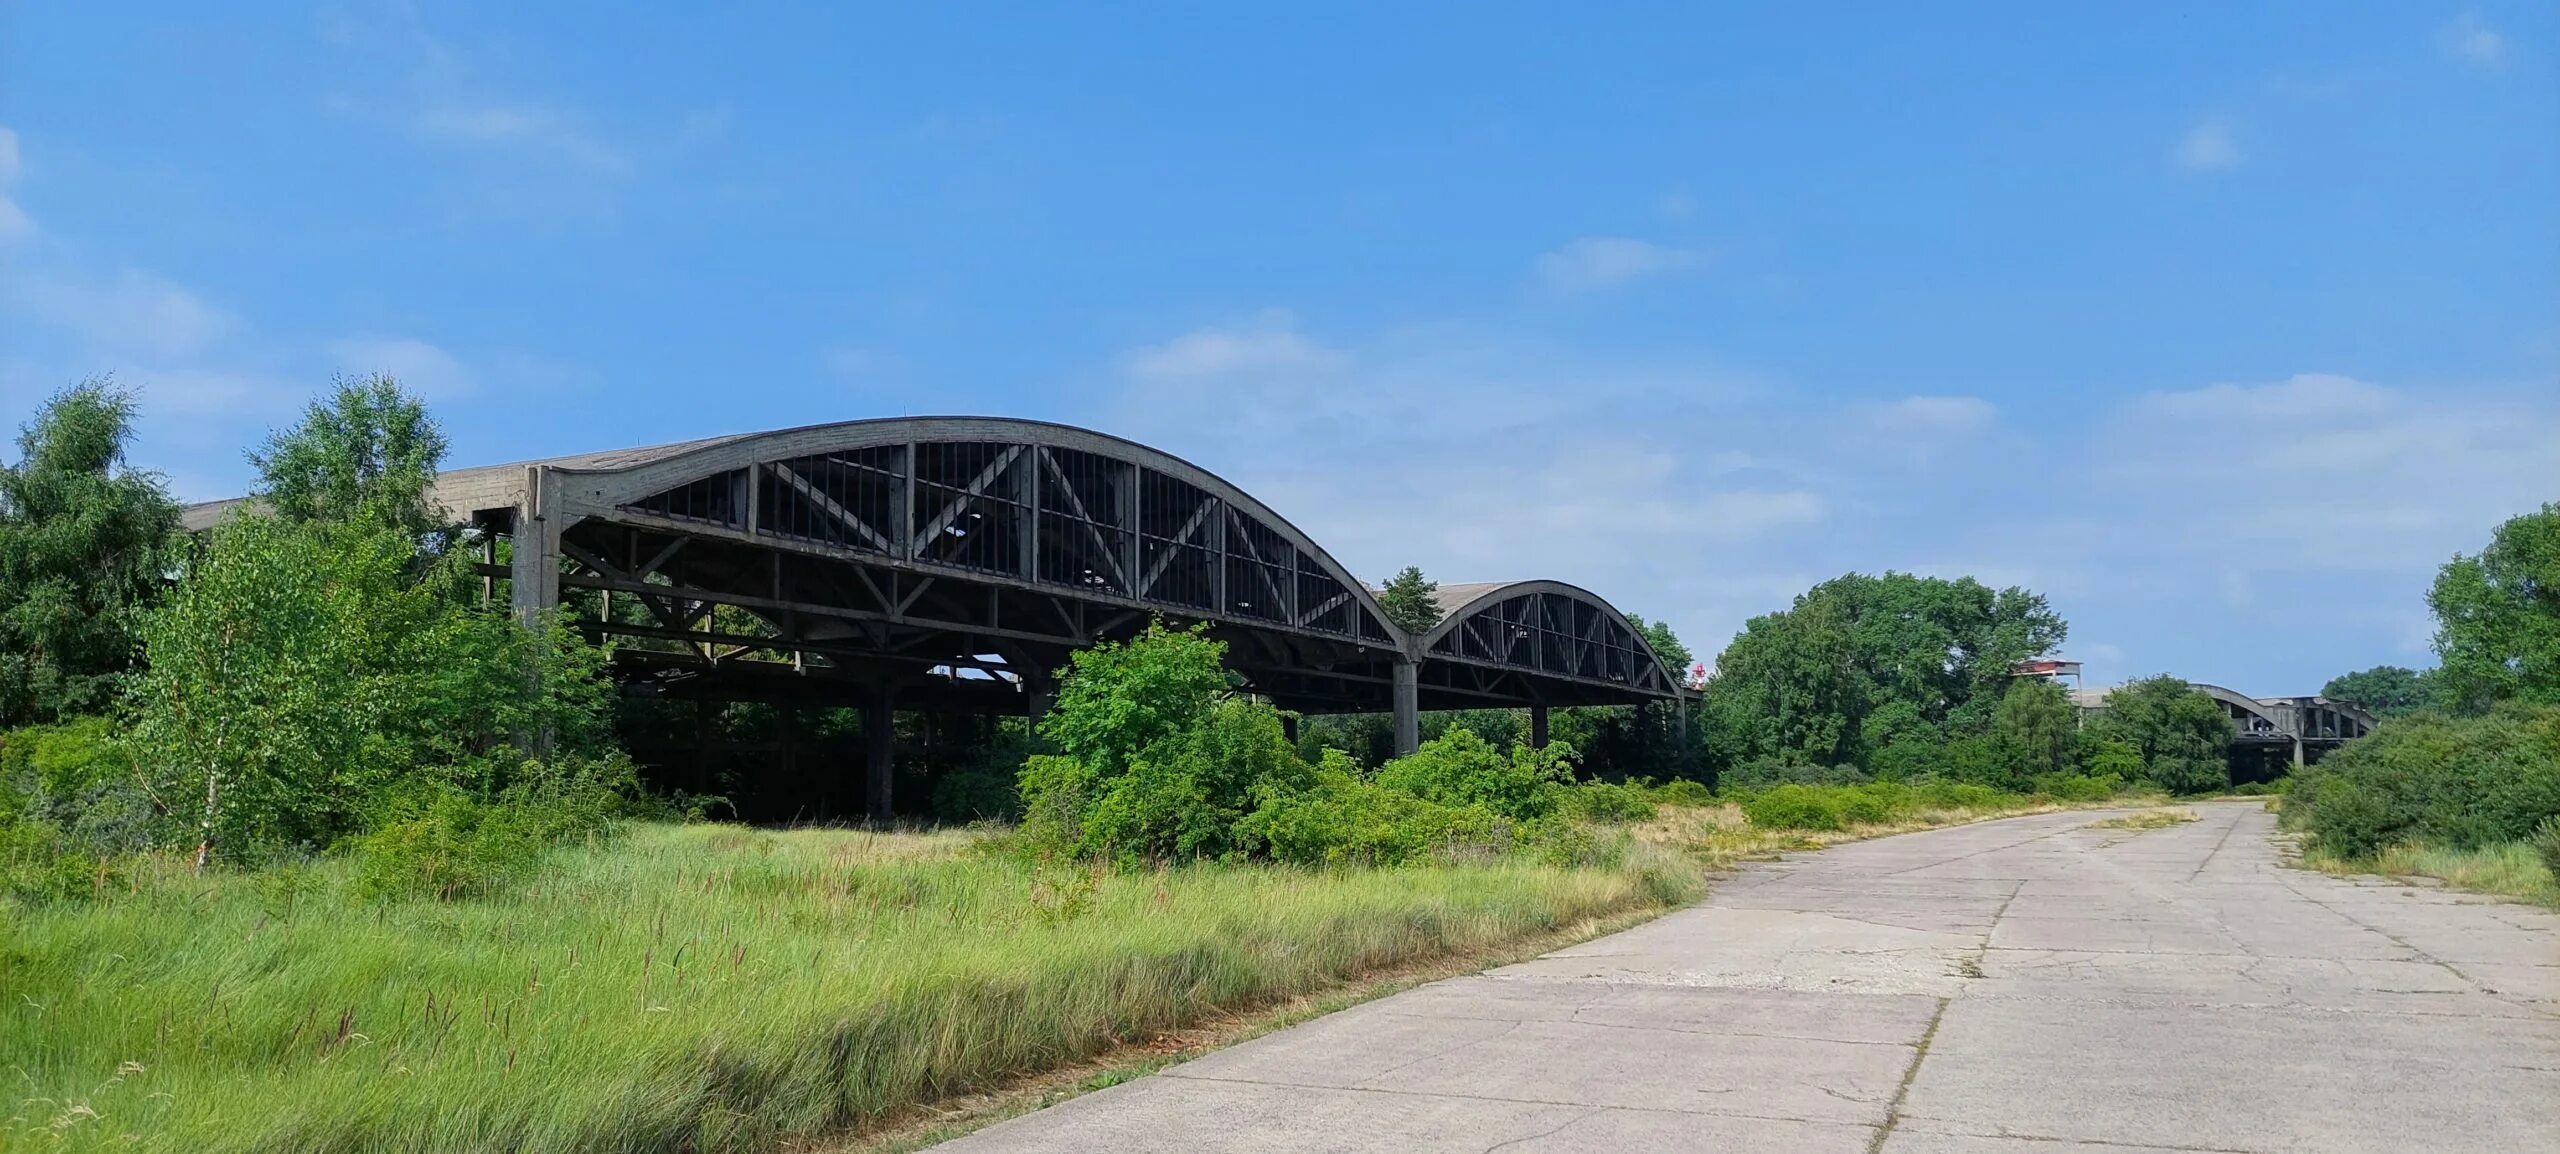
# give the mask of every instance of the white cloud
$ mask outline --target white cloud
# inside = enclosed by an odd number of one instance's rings
[[[1285,310],[1266,310],[1240,325],[1201,328],[1160,344],[1136,349],[1122,357],[1122,368],[1129,376],[1143,382],[1170,383],[1331,373],[1348,363],[1347,355],[1311,340],[1296,331],[1293,317]]]
[[[411,125],[425,139],[444,143],[511,150],[599,173],[619,173],[629,169],[629,161],[620,151],[600,141],[565,112],[535,104],[441,103],[419,109]]]
[[[2218,118],[2210,118],[2197,124],[2182,137],[2173,151],[2173,158],[2180,167],[2194,171],[2205,171],[2227,169],[2240,163],[2242,156],[2229,122]]]
[[[12,286],[10,303],[45,323],[76,335],[92,348],[120,357],[151,359],[188,357],[200,352],[233,328],[232,318],[179,284],[130,269],[118,275],[94,281],[56,275],[24,276]]]
[[[0,247],[31,237],[35,231],[34,223],[17,204],[9,192],[16,182],[20,169],[19,139],[14,130],[0,124]]]
[[[1870,406],[1863,414],[1865,421],[1882,433],[1943,437],[1970,435],[1988,428],[1996,417],[1998,408],[1982,398],[1966,396],[1912,396],[1887,404]]]
[[[2475,12],[2465,12],[2444,28],[2439,35],[2440,44],[2449,55],[2472,64],[2493,69],[2503,66],[2507,52],[2507,42],[2499,32],[2492,28]]]
[[[331,342],[327,349],[341,373],[361,376],[379,374],[390,376],[414,393],[430,401],[451,399],[473,391],[474,377],[457,358],[438,345],[412,338],[351,338]]]
[[[1594,236],[1576,239],[1537,258],[1538,277],[1552,290],[1566,294],[1578,294],[1617,287],[1641,279],[1693,267],[1701,260],[1697,253],[1631,238]]]

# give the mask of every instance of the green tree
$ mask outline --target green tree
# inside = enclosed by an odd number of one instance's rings
[[[219,857],[243,861],[284,846],[324,846],[367,825],[375,809],[415,787],[435,787],[488,801],[561,768],[526,760],[511,741],[537,729],[559,735],[559,757],[573,759],[604,752],[611,691],[601,653],[561,627],[527,631],[502,613],[478,609],[465,594],[471,578],[458,555],[422,561],[416,539],[397,526],[361,522],[312,523],[241,511],[219,524],[166,598],[140,618],[148,665],[133,685],[131,742],[159,808],[176,824],[166,837],[192,839],[199,866]]]
[[[1679,638],[1667,622],[1647,620],[1639,615],[1628,613],[1628,619],[1640,636],[1676,678],[1685,677],[1688,668],[1694,661],[1694,654]]]
[[[2477,713],[2502,700],[2560,703],[2560,504],[2552,504],[2499,525],[2489,545],[2476,556],[2457,556],[2442,569],[2427,598],[2439,624],[2434,643],[2441,661],[2437,677],[2446,701],[2458,711]]]
[[[1435,595],[1439,584],[1426,579],[1418,567],[1408,566],[1385,583],[1378,596],[1380,605],[1392,624],[1403,631],[1417,636],[1426,633],[1439,623],[1440,611]]]
[[[1993,716],[1991,735],[2000,758],[2015,767],[2013,780],[2002,783],[2014,788],[2024,787],[2036,776],[2062,772],[2075,762],[2076,716],[2068,694],[2060,685],[2038,676],[2016,678],[2000,699]]]
[[[2093,737],[2129,746],[2141,759],[2141,777],[2172,793],[2200,793],[2229,784],[2228,748],[2233,736],[2233,725],[2219,702],[2174,676],[2163,675],[2129,682],[2107,694],[2105,711],[2091,724]]]
[[[0,726],[24,725],[102,709],[112,697],[116,677],[132,667],[136,654],[131,610],[156,596],[172,556],[180,515],[159,476],[129,468],[124,461],[135,410],[132,394],[98,378],[54,395],[20,434],[20,460],[0,469]]]
[[[2321,696],[2362,708],[2378,719],[2400,716],[2425,708],[2436,702],[2435,671],[2419,671],[2397,666],[2384,665],[2332,678],[2320,689]]]
[[[448,528],[427,496],[447,447],[443,432],[421,404],[390,377],[341,379],[330,396],[313,402],[296,428],[272,435],[249,459],[262,476],[256,493],[274,513],[289,521],[342,521],[362,519],[395,526],[419,538]]]
[[[1719,658],[1705,694],[1711,754],[1725,767],[1765,761],[1803,765],[1864,768],[1877,765],[1879,752],[1900,744],[1908,748],[1884,760],[1902,766],[1922,764],[1924,751],[1987,733],[2015,662],[2052,652],[2067,635],[2067,626],[2040,595],[2018,588],[1992,589],[1969,578],[1950,580],[1889,572],[1881,576],[1850,574],[1816,586],[1785,611],[1752,619]]]

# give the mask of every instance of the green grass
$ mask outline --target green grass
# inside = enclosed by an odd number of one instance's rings
[[[276,872],[195,877],[170,862],[106,901],[0,913],[0,1149],[192,1151],[559,1150],[745,1150],[860,1125],[922,1102],[971,1093],[1223,1012],[1276,1001],[1391,966],[1491,949],[1583,921],[1684,902],[1697,894],[1697,872],[1638,845],[1611,867],[1560,867],[1511,858],[1376,871],[1209,865],[1147,874],[1040,868],[979,849],[975,834],[776,833],[701,826],[642,826],[610,846],[560,851],[537,881],[488,901],[359,904],[343,862],[322,862],[295,885]]]
[[[2389,847],[2371,859],[2345,859],[2313,850],[2305,856],[2306,863],[2325,872],[2337,874],[2376,873],[2394,876],[2436,878],[2457,889],[2512,898],[2560,910],[2560,883],[2529,842],[2517,840],[2466,850],[2412,843]]]

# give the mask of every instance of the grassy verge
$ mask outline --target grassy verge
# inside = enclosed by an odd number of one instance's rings
[[[2422,877],[2436,879],[2455,889],[2516,899],[2560,911],[2560,883],[2529,841],[2511,841],[2473,849],[2454,849],[2409,842],[2387,848],[2373,858],[2351,859],[2322,853],[2315,848],[2304,854],[2304,864],[2332,875],[2379,874],[2403,878]]]
[[[1889,810],[1886,821],[1848,822],[1836,829],[1807,828],[1754,824],[1741,804],[1725,803],[1707,806],[1664,807],[1653,820],[1633,827],[1638,839],[1686,854],[1714,871],[1745,861],[1767,859],[1787,851],[1806,850],[1893,834],[1922,831],[1990,819],[2066,810],[2155,804],[2166,799],[2157,794],[2134,794],[2103,801],[2061,801],[2029,795],[2000,794],[1968,800],[1962,804],[1925,803]],[[1825,790],[1853,790],[1861,787],[1804,787]]]
[[[2152,830],[2196,821],[2200,818],[2193,810],[2181,808],[2147,809],[2140,812],[2091,822],[2084,828],[2099,829]]]
[[[1206,866],[1151,874],[1041,868],[979,850],[975,836],[648,826],[607,847],[563,851],[535,884],[488,901],[358,904],[340,862],[293,871],[197,878],[171,865],[105,902],[0,913],[0,1077],[0,1147],[54,1150],[747,1150],[890,1118],[923,1102],[953,1098],[1396,967],[1469,957],[1694,898],[1696,872],[1638,845],[1608,867],[1563,867],[1510,858],[1385,871]]]

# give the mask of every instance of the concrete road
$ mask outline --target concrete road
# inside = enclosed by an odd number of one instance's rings
[[[2088,829],[2091,813],[2042,815],[1860,843],[1744,869],[1698,907],[1520,965],[1420,987],[999,1125],[941,1148],[955,1152],[1432,1151],[1804,1151],[2019,1154],[2071,1151],[2560,1151],[2560,915],[2445,892],[2331,878],[2278,866],[2270,816],[2254,803],[2210,803],[2194,823],[2145,832]]]

